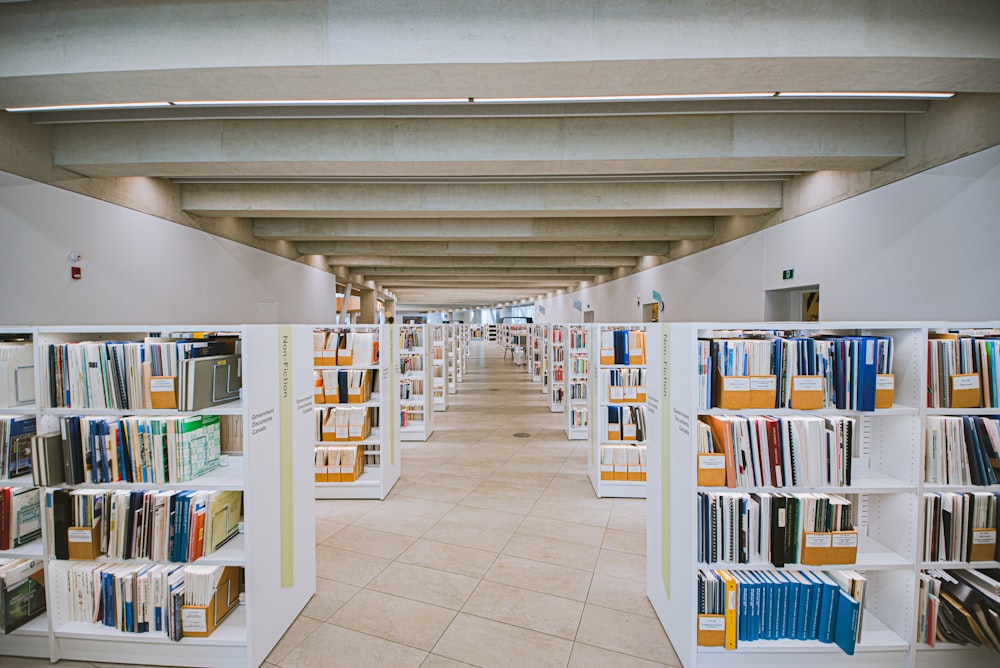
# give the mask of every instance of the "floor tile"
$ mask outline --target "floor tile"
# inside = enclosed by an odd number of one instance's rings
[[[646,586],[644,581],[615,577],[598,573],[594,575],[587,599],[587,603],[617,610],[650,617],[655,617],[655,613],[646,595]]]
[[[425,660],[423,664],[421,664],[421,668],[468,668],[472,665],[466,663],[431,653]]]
[[[527,516],[518,528],[517,533],[553,538],[567,542],[599,547],[605,542],[605,531],[602,527],[598,527],[576,523],[531,516]]]
[[[317,500],[315,510],[317,520],[322,520],[349,524],[378,507],[380,502],[376,500]]]
[[[597,561],[601,549],[591,546],[565,542],[557,539],[515,533],[503,550],[504,554],[572,568],[593,569]]]
[[[373,579],[367,588],[455,610],[460,610],[479,582],[477,578],[399,562],[394,562]]]
[[[321,622],[317,620],[300,616],[290,626],[272,650],[266,659],[268,662],[277,664],[302,642],[321,626]]]
[[[462,490],[470,491],[480,484],[481,480],[464,476],[454,475],[436,471],[425,475],[419,483],[452,488]]]
[[[457,505],[446,515],[442,519],[449,522],[463,523],[473,525],[504,530],[513,532],[524,520],[523,514],[519,514],[509,511],[468,506],[463,503]]]
[[[610,550],[601,549],[595,570],[595,574],[602,574],[645,582],[646,574],[646,561],[645,556]]]
[[[666,664],[651,661],[576,642],[569,663],[569,668],[657,668]],[[674,665],[680,666],[679,661]]]
[[[463,607],[462,612],[573,640],[576,634],[584,604],[577,601],[532,591],[517,587],[483,580]]]
[[[415,515],[408,515],[386,510],[377,509],[372,511],[354,522],[353,525],[417,538],[421,536],[432,526],[436,523],[437,519]]]
[[[637,555],[645,556],[646,552],[646,537],[644,533],[638,533],[623,531],[615,529],[607,529],[605,533],[604,541],[602,545],[603,549],[625,552]]]
[[[462,522],[452,522],[445,520],[441,520],[425,533],[423,538],[440,542],[490,551],[500,552],[513,535],[513,530],[499,529],[479,526]]]
[[[356,586],[363,587],[383,569],[391,563],[388,559],[320,545],[316,549],[316,576]]]
[[[419,667],[429,653],[424,651],[331,624],[323,624],[277,664],[283,668],[329,668],[333,655],[338,665],[349,666],[392,666],[396,668]]]
[[[472,577],[481,578],[489,569],[497,558],[497,553],[482,550],[423,539],[419,539],[397,558],[402,562],[442,570]]]
[[[322,543],[326,546],[376,556],[388,559],[395,559],[413,543],[415,539],[401,534],[376,530],[361,526],[353,525],[344,528]]]
[[[315,520],[315,540],[317,544],[321,543],[348,525],[341,523],[322,520]]]
[[[538,592],[561,596],[578,601],[586,601],[587,595],[593,574],[589,571],[561,566],[505,555],[500,555],[483,579],[491,581],[525,588]]]
[[[419,498],[405,495],[401,495],[382,502],[378,510],[409,515],[414,515],[439,520],[454,507],[455,502]]]
[[[461,501],[461,505],[497,510],[514,513],[525,514],[529,512],[536,501],[531,498],[527,498],[523,497],[517,498],[511,496],[472,491]]]
[[[567,665],[573,645],[571,641],[490,620],[460,613],[434,648],[434,653],[485,668],[506,668],[512,666],[530,666],[534,668],[563,668]]]
[[[316,592],[302,611],[301,615],[321,621],[325,621],[361,589],[358,587],[331,580],[318,577],[316,581]]]
[[[431,650],[455,616],[456,611],[371,590],[362,590],[329,619],[329,623],[420,649]]]
[[[582,643],[661,663],[676,664],[677,658],[658,619],[622,612],[588,604],[584,610],[576,640]]]
[[[430,483],[423,481],[415,483],[399,494],[400,496],[432,500],[453,503],[457,503],[468,494],[468,490],[452,486]]]

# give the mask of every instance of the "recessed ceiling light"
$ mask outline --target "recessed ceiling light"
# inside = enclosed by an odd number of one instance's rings
[[[476,103],[549,103],[572,102],[636,102],[655,101],[688,100],[740,99],[751,98],[767,98],[775,96],[775,92],[748,92],[746,93],[708,93],[674,94],[626,95],[576,96],[518,97],[476,97],[471,99]]]
[[[934,92],[859,92],[839,91],[837,92],[780,92],[776,95],[780,97],[817,97],[858,98],[907,98],[930,99],[942,99],[954,97],[954,93]]]
[[[177,100],[172,103],[177,106],[207,106],[211,107],[224,106],[322,106],[345,105],[373,105],[396,104],[445,104],[468,103],[470,98],[388,98],[384,99],[272,99],[250,100]]]

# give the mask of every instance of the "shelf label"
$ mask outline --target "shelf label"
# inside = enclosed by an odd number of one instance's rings
[[[725,459],[724,455],[707,455],[703,454],[698,457],[698,465],[700,469],[707,470],[715,469],[716,470],[725,468]]]
[[[150,393],[159,392],[174,392],[175,378],[171,376],[169,377],[158,377],[150,379]]]
[[[634,440],[637,434],[636,425],[632,424],[624,424],[623,427],[623,438],[626,440]]]
[[[69,529],[67,533],[68,538],[68,542],[75,543],[90,543],[93,537],[90,529]]]
[[[313,411],[313,394],[302,394],[295,400],[296,410],[303,415],[311,415]]]
[[[744,376],[725,376],[723,379],[723,387],[724,391],[748,391],[751,387],[751,383],[749,378]]]
[[[876,376],[876,390],[894,390],[894,375],[890,374],[880,374]]]
[[[772,376],[759,376],[750,378],[750,391],[776,391],[776,377]]]
[[[829,548],[831,545],[831,538],[830,534],[816,533],[807,533],[805,536],[805,546],[811,548]]]
[[[704,615],[699,615],[698,622],[699,630],[704,631],[725,631],[725,618],[721,615],[712,616]]]
[[[612,386],[610,389],[610,396],[612,400],[622,400],[624,396],[624,392],[622,386]]]
[[[990,544],[996,544],[996,531],[992,529],[978,529],[973,531],[973,544],[977,545]]]
[[[280,564],[281,586],[287,588],[294,586],[294,487],[295,483],[294,476],[293,417],[292,376],[292,329],[290,325],[280,325],[278,329],[279,377],[279,464]]]
[[[793,379],[793,391],[823,391],[823,377],[803,376],[795,376]]]
[[[635,386],[624,387],[624,396],[626,400],[637,400],[638,394],[638,388]]]
[[[852,532],[845,533],[835,533],[832,537],[832,545],[836,548],[855,548],[858,544],[858,537],[856,533]]]
[[[207,622],[207,610],[204,608],[181,607],[181,618],[183,630],[190,632],[202,632],[204,633],[208,631]]]
[[[952,384],[953,390],[978,390],[980,387],[980,380],[978,374],[964,374],[952,376]]]

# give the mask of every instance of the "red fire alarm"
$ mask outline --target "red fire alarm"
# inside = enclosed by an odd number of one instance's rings
[[[71,266],[71,278],[75,280],[80,280],[82,277],[82,271],[81,267],[77,266]]]

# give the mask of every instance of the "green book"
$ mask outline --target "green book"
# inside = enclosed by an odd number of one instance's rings
[[[19,560],[0,566],[0,629],[6,634],[18,628],[45,611],[44,569],[42,560]]]

